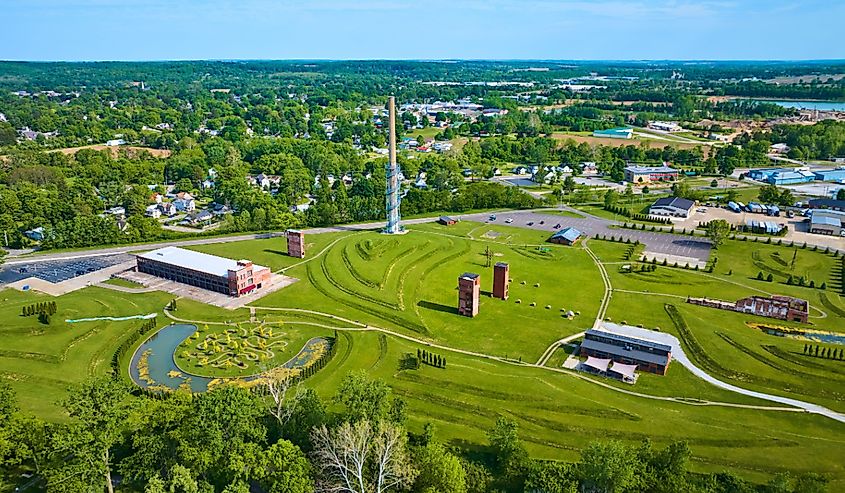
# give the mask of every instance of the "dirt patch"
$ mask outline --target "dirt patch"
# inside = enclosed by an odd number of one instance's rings
[[[56,149],[48,151],[46,152],[60,152],[69,155],[74,154],[82,149],[91,149],[97,151],[108,150],[114,159],[119,155],[120,151],[124,151],[131,156],[135,156],[142,151],[145,151],[149,153],[154,157],[163,158],[169,157],[173,151],[165,149],[159,149],[137,146],[108,146],[100,144],[101,145],[93,145]]]
[[[678,143],[674,142],[636,139],[618,139],[599,137],[575,135],[561,132],[554,132],[551,137],[563,141],[570,139],[578,143],[585,142],[592,145],[600,145],[616,147],[621,147],[629,145],[638,146],[644,143],[651,148],[657,148],[662,149],[667,146],[674,146],[681,149],[690,149],[705,145],[704,144]]]

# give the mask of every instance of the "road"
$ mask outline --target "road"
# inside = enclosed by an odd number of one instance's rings
[[[628,326],[614,324],[610,327],[613,332],[621,333],[633,337],[653,340],[672,346],[672,359],[688,369],[697,377],[719,388],[743,395],[803,409],[807,412],[817,414],[845,423],[845,414],[840,413],[819,405],[785,397],[749,390],[729,384],[715,378],[696,366],[691,361],[685,353],[678,339],[672,335],[664,332],[659,332]]]
[[[284,237],[284,232],[272,232],[268,233],[250,234],[199,238],[142,244],[137,244],[98,248],[90,250],[48,253],[34,253],[29,255],[16,257],[9,257],[4,265],[28,264],[49,261],[75,259],[100,256],[122,254],[136,251],[149,250],[170,246],[187,246],[224,243],[260,239]],[[353,224],[318,228],[313,228],[302,230],[307,234],[314,234],[334,232],[355,231],[378,229],[384,226],[384,222],[373,222],[369,223]],[[437,216],[402,220],[402,224],[417,224],[436,221]],[[460,214],[452,217],[461,218]]]

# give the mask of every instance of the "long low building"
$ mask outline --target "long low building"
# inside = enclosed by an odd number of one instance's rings
[[[679,174],[678,170],[665,165],[659,166],[649,166],[631,165],[624,168],[624,176],[626,181],[636,184],[640,184],[653,182],[670,181],[677,181]]]
[[[632,337],[607,330],[591,329],[586,331],[580,347],[580,353],[582,357],[590,357],[611,360],[616,363],[631,365],[636,365],[639,370],[658,374],[665,375],[671,360],[671,346],[654,341]]]
[[[269,268],[257,265],[248,260],[234,260],[176,247],[167,247],[137,255],[137,271],[147,274],[236,297],[248,294],[269,284],[271,277],[271,272]]]
[[[845,212],[831,209],[813,209],[811,211],[809,231],[812,233],[834,236],[842,236],[845,231]]]
[[[809,314],[809,304],[807,300],[781,295],[772,295],[771,297],[753,296],[743,298],[733,303],[716,299],[688,297],[687,302],[691,304],[713,308],[750,314],[783,320],[807,323]]]

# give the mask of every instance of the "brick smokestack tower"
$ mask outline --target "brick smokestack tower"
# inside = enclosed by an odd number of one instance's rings
[[[503,300],[507,300],[508,296],[509,264],[503,262],[499,262],[494,265],[493,282],[493,297],[502,299]]]
[[[458,313],[464,316],[473,317],[477,315],[479,307],[480,281],[480,275],[472,273],[464,273],[458,279],[459,296],[458,303]]]
[[[288,253],[290,257],[305,258],[305,248],[304,233],[299,230],[287,230],[286,233]]]

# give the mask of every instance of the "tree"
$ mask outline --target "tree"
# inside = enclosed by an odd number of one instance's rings
[[[387,417],[391,402],[390,396],[391,390],[384,382],[370,379],[364,371],[349,373],[342,381],[334,398],[335,402],[343,404],[346,409],[346,419],[352,421],[366,420],[377,422]]]
[[[350,493],[380,493],[408,487],[414,480],[416,472],[412,467],[407,451],[405,431],[399,426],[385,421],[374,425],[365,419],[352,423],[347,421],[332,429],[324,425],[312,430],[312,441],[314,448],[312,455],[312,462],[317,471],[317,491],[344,491]]]
[[[836,200],[845,201],[845,188],[840,188],[837,192],[836,196]]]
[[[620,442],[616,441],[602,442],[592,442],[581,452],[581,461],[577,464],[580,482],[584,491],[591,492],[615,493],[627,490],[635,485],[636,477],[636,472],[640,465],[634,453]]]
[[[490,443],[496,458],[496,463],[500,471],[506,476],[512,476],[519,471],[527,458],[527,454],[522,445],[518,435],[518,426],[516,422],[500,416],[493,428],[487,432],[487,437]]]
[[[73,459],[68,460],[65,465],[71,468],[93,487],[102,488],[104,481],[109,493],[114,493],[111,478],[111,449],[121,438],[130,409],[128,388],[120,381],[108,376],[91,379],[72,389],[64,405],[69,415],[75,421],[60,438],[69,451],[73,450]],[[51,477],[49,481],[54,481],[56,477]],[[63,471],[70,472],[66,466]],[[80,469],[87,472],[79,474]]]
[[[608,189],[604,195],[604,206],[607,208],[611,207],[615,205],[618,199],[618,193],[612,189]]]
[[[717,249],[728,237],[730,233],[730,225],[725,219],[717,219],[709,222],[705,229],[706,235],[710,240],[714,248]]]
[[[430,442],[425,446],[417,449],[414,455],[414,462],[420,472],[414,484],[413,491],[419,493],[435,492],[450,493],[466,493],[466,474],[459,459],[447,451],[440,443]]]
[[[300,449],[287,440],[281,440],[268,448],[260,454],[260,465],[256,475],[264,491],[268,493],[310,493],[314,491],[313,483],[310,476],[310,463]]]

